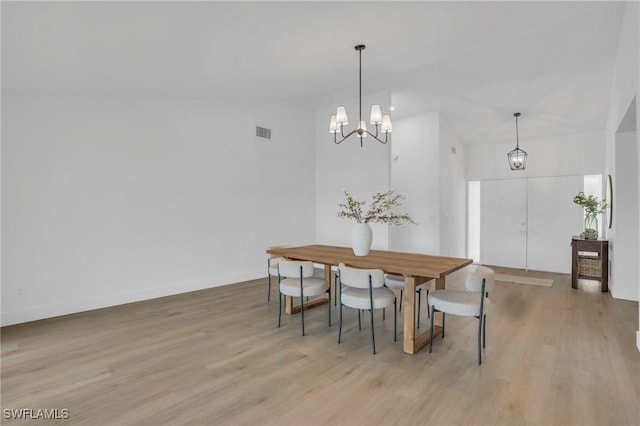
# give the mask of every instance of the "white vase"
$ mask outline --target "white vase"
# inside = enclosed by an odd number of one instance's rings
[[[372,242],[372,229],[368,223],[355,223],[352,229],[352,247],[353,251],[356,256],[367,256],[370,250]]]

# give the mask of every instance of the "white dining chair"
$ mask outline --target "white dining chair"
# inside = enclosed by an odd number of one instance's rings
[[[405,285],[405,279],[403,276],[390,274],[385,274],[385,285],[389,288],[400,292],[399,308],[398,309],[401,313],[402,307],[403,296]],[[421,295],[423,291],[426,293],[426,310],[429,318],[430,315],[428,304],[429,291],[433,280],[431,280],[416,286],[417,300],[418,307],[417,308],[417,328],[420,328]]]
[[[486,345],[486,315],[489,311],[491,305],[489,297],[489,292],[493,289],[495,281],[495,274],[492,269],[482,266],[477,266],[467,274],[465,281],[465,291],[447,290],[436,290],[431,292],[429,299],[431,314],[429,352],[432,353],[434,322],[434,316],[435,312],[442,312],[442,336],[444,339],[445,333],[445,317],[446,313],[457,315],[474,317],[479,320],[478,327],[478,363],[482,364],[482,350]]]
[[[331,297],[330,286],[325,279],[314,276],[314,266],[312,262],[308,261],[297,261],[285,259],[281,259],[278,263],[279,301],[279,306],[278,327],[281,327],[282,303],[282,298],[285,296],[297,297],[300,299],[302,332],[303,337],[305,334],[304,311],[304,304],[305,298],[327,294],[329,298],[328,303],[328,325],[331,326]]]
[[[340,297],[340,324],[338,338],[338,343],[341,343],[343,316],[343,305],[358,310],[359,329],[361,329],[360,314],[360,310],[370,310],[371,337],[373,353],[376,354],[374,323],[374,309],[383,309],[392,304],[394,305],[394,342],[397,338],[397,318],[396,299],[394,293],[388,288],[384,287],[384,272],[379,269],[362,269],[349,267],[340,262],[338,270],[339,291],[336,297]]]

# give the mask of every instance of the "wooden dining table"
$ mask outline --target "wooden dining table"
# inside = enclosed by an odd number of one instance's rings
[[[328,283],[332,283],[332,266],[336,266],[342,263],[352,267],[368,269],[380,269],[389,274],[404,276],[405,281],[404,294],[404,328],[403,349],[405,353],[415,354],[429,342],[429,332],[416,333],[416,309],[415,300],[416,286],[426,281],[435,280],[435,289],[444,289],[446,285],[446,276],[472,263],[472,259],[382,250],[371,250],[367,256],[355,256],[351,248],[346,247],[323,245],[307,245],[295,247],[270,247],[266,252],[273,257],[283,257],[296,260],[304,260],[324,265],[324,276]],[[290,314],[300,311],[293,304],[292,297],[286,297],[286,312]],[[442,318],[440,313],[435,319],[434,335],[440,334]],[[311,301],[315,305],[322,303],[326,303],[326,299]],[[305,308],[313,306],[305,302]]]

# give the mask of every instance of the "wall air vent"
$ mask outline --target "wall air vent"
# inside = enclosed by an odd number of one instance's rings
[[[256,129],[256,136],[268,139],[271,139],[271,129],[269,129],[257,126]]]

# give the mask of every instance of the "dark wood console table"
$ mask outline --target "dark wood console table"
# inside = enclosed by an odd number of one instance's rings
[[[578,278],[595,279],[601,281],[601,288],[602,292],[608,292],[608,240],[589,240],[578,237],[572,237],[572,288],[578,288]]]

